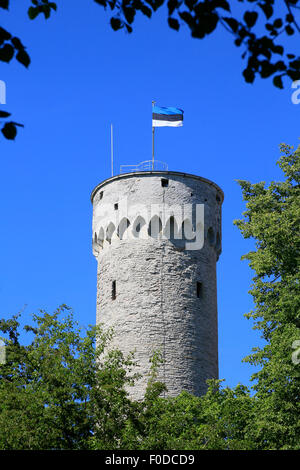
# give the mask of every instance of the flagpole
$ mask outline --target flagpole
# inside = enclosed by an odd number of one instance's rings
[[[113,177],[113,124],[111,124],[111,174]]]
[[[154,141],[155,127],[153,125],[153,115],[152,118],[152,172],[154,169]],[[152,111],[154,106],[155,105],[155,101],[152,101]]]

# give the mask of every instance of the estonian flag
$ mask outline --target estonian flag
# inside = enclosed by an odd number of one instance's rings
[[[183,125],[183,110],[173,107],[165,107],[153,106],[152,111],[152,127],[160,127],[165,126],[178,127]]]

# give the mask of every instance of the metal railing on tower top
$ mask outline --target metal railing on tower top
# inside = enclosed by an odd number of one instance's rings
[[[153,160],[147,160],[135,165],[121,165],[120,168],[120,173],[138,172],[143,171],[168,171],[168,165],[164,162],[157,160],[151,161]]]

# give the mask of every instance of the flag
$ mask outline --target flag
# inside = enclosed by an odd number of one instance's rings
[[[152,127],[160,127],[165,126],[178,127],[183,125],[183,110],[173,107],[166,107],[152,106]]]

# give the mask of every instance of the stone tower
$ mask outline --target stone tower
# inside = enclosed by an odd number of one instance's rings
[[[112,345],[127,353],[134,350],[138,366],[137,370],[142,376],[130,393],[133,398],[140,399],[144,394],[150,365],[149,358],[154,351],[160,351],[163,358],[159,378],[166,384],[169,396],[174,396],[185,390],[198,395],[205,393],[207,378],[218,378],[218,345],[216,263],[221,252],[221,207],[223,200],[223,192],[215,183],[199,176],[173,171],[140,171],[111,177],[99,184],[93,191],[91,197],[93,208],[93,252],[98,262],[97,289],[97,322],[114,328],[115,333]]]

